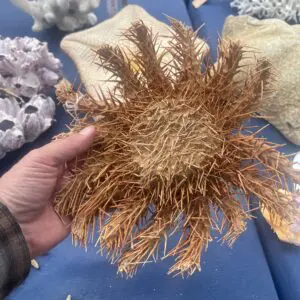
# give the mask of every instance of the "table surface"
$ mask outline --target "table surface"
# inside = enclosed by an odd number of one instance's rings
[[[14,291],[8,298],[12,300],[25,299],[65,299],[67,294],[71,294],[73,299],[126,299],[130,300],[145,299],[173,300],[180,299],[203,299],[207,300],[220,299],[240,300],[247,299],[284,299],[279,297],[274,269],[270,264],[270,260],[279,259],[268,254],[272,248],[285,248],[284,256],[280,259],[284,260],[291,255],[300,261],[299,250],[288,245],[279,243],[272,232],[268,229],[261,219],[257,222],[249,222],[248,229],[235,244],[232,249],[214,240],[209,247],[208,252],[204,253],[202,263],[202,272],[188,279],[172,278],[166,275],[171,259],[155,264],[150,264],[141,269],[136,277],[131,280],[126,280],[116,275],[116,267],[109,264],[104,257],[97,254],[97,249],[90,247],[87,253],[82,248],[73,248],[69,238],[45,255],[38,258],[41,267],[39,271],[33,270],[23,285]],[[64,75],[71,81],[78,75],[72,61],[59,49],[59,43],[65,34],[53,28],[36,34],[31,31],[32,22],[31,17],[26,15],[6,1],[2,3],[0,14],[0,35],[13,37],[18,36],[32,36],[48,42],[50,50],[61,59],[64,65]],[[189,11],[195,28],[203,23],[207,24],[200,34],[206,37],[215,55],[217,35],[221,31],[225,17],[232,12],[228,7],[228,1],[219,6],[215,1],[210,1],[198,11],[189,6]],[[153,16],[163,21],[167,21],[163,13],[183,21],[190,26],[191,21],[183,0],[135,0],[128,3],[141,5]],[[33,143],[25,145],[22,149],[10,153],[0,164],[0,176],[4,172],[27,152],[48,142],[56,134],[67,129],[66,125],[70,120],[62,108],[58,107],[56,115],[56,124]],[[262,133],[270,140],[275,142],[286,143],[283,137],[271,126]],[[104,2],[96,12],[100,21],[107,17]],[[298,148],[288,143],[281,149],[287,153],[296,152]],[[264,125],[264,121],[249,120],[251,124]],[[283,267],[277,272],[286,272]],[[300,298],[284,298],[286,299],[300,299]],[[262,239],[258,234],[260,232]]]

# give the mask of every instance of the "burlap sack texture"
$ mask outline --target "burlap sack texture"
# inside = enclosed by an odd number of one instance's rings
[[[170,40],[170,27],[166,24],[159,21],[146,12],[143,8],[136,5],[127,5],[117,14],[113,17],[92,28],[68,35],[61,41],[61,47],[64,52],[69,55],[76,65],[82,82],[89,94],[95,99],[99,99],[100,88],[104,93],[109,90],[112,90],[114,83],[108,80],[111,78],[111,73],[105,71],[98,66],[94,51],[100,48],[100,46],[104,44],[117,45],[123,48],[130,47],[133,52],[132,44],[131,44],[123,37],[122,33],[128,29],[134,21],[142,19],[146,26],[150,27],[155,34],[159,33],[158,42],[159,40],[161,46],[167,46]],[[208,47],[206,43],[199,38],[199,43],[203,43],[203,51],[208,51]],[[168,56],[165,56],[164,62],[168,63]],[[130,58],[130,53],[127,53]]]
[[[299,58],[300,48],[300,25],[290,25],[283,21],[276,19],[261,20],[248,16],[229,16],[226,20],[223,30],[223,38],[235,41],[239,40],[245,45],[256,52],[250,52],[248,56],[249,57],[245,65],[254,61],[254,57],[266,57],[270,61],[274,68],[278,81],[275,85],[276,90],[268,102],[261,107],[260,113],[265,116],[269,116],[266,119],[276,127],[285,137],[296,145],[300,145],[300,62]]]

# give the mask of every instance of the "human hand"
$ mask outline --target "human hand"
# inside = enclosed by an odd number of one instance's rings
[[[43,147],[32,151],[28,154],[0,178],[0,200],[10,211],[20,226],[26,240],[32,257],[45,253],[66,237],[70,230],[70,224],[71,220],[67,217],[61,219],[55,212],[53,206],[53,202],[56,193],[60,186],[68,164],[77,156],[85,152],[89,147],[94,139],[95,131],[94,127],[87,127],[78,134],[73,134],[64,139],[54,141]]]

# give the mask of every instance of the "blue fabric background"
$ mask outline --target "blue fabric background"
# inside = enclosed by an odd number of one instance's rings
[[[192,299],[217,300],[222,299],[229,300],[268,299],[272,300],[281,299],[300,299],[298,286],[300,286],[293,261],[299,261],[298,249],[278,242],[273,234],[260,218],[256,223],[249,222],[248,229],[235,244],[233,250],[215,240],[209,247],[208,252],[203,254],[202,267],[202,272],[184,280],[180,278],[172,278],[166,275],[171,259],[155,264],[150,264],[141,269],[136,277],[131,280],[125,280],[116,275],[116,267],[109,264],[106,259],[96,254],[97,249],[91,246],[86,254],[82,248],[72,248],[70,237],[47,254],[38,258],[41,267],[39,271],[33,270],[25,283],[12,293],[8,299],[14,300],[23,299],[65,299],[67,294],[71,294],[73,299],[91,299],[112,300],[116,299],[143,300],[157,299],[161,300]],[[207,24],[200,34],[208,39],[214,54],[215,54],[217,35],[221,31],[225,17],[232,12],[228,5],[228,1],[224,1],[220,4],[217,0],[211,1],[198,10],[193,9],[189,2],[188,7],[188,13],[183,0],[137,0],[128,2],[142,5],[150,14],[163,21],[167,21],[163,13],[198,27],[203,23]],[[0,17],[0,35],[13,37],[18,36],[33,36],[48,42],[50,50],[61,59],[64,65],[64,74],[72,82],[77,75],[75,67],[69,58],[60,51],[59,44],[64,34],[54,29],[47,30],[41,33],[35,33],[31,31],[32,19],[11,5],[9,1],[1,2]],[[0,175],[27,152],[32,149],[48,142],[56,134],[66,129],[69,119],[61,107],[59,107],[56,116],[57,121],[53,127],[40,137],[37,141],[9,154],[4,160],[0,161]],[[263,132],[270,140],[282,143],[286,142],[274,128],[270,127]],[[106,18],[105,6],[103,2],[97,11],[100,21]],[[295,151],[296,147],[289,145],[282,149],[289,153]],[[263,125],[264,121],[251,120],[252,123]],[[286,274],[285,278],[281,279],[279,274]],[[279,299],[275,288],[279,289]],[[284,289],[283,285],[289,287]]]

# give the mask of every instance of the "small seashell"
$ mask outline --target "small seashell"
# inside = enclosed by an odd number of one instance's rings
[[[38,263],[35,259],[32,259],[31,262],[31,266],[36,269],[38,269],[36,270],[40,269],[40,267]]]
[[[29,98],[33,96],[39,92],[41,88],[41,83],[37,75],[31,72],[27,73],[20,77],[21,76],[16,76],[12,78],[11,83],[12,90],[15,94]]]
[[[196,8],[198,8],[202,6],[203,4],[207,2],[207,0],[194,0],[192,3],[192,5]]]

